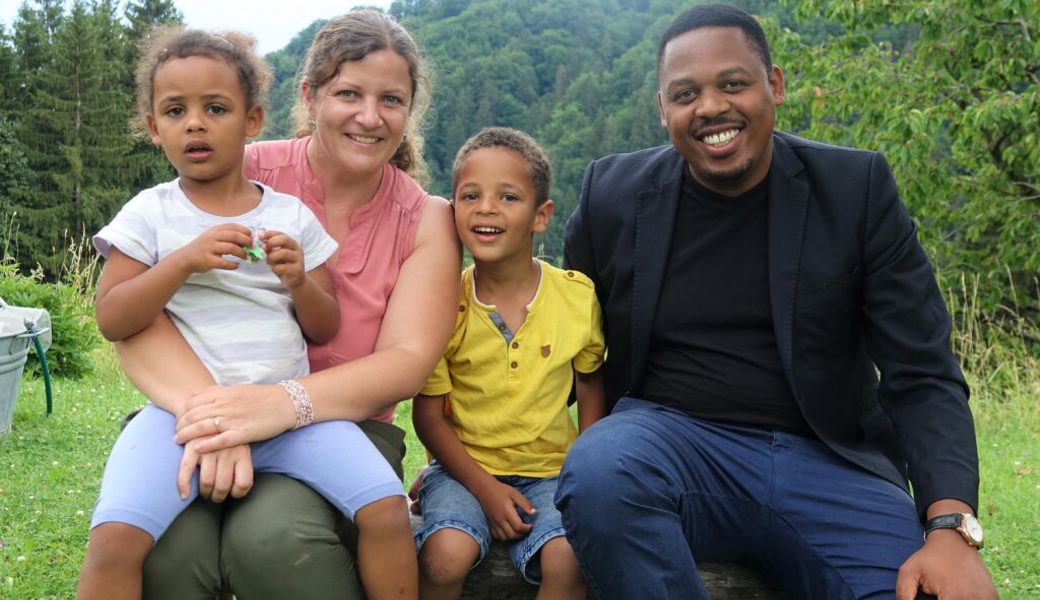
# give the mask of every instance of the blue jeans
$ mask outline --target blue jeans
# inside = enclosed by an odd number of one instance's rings
[[[902,563],[923,544],[923,532],[910,495],[903,489],[845,461],[820,442],[795,435],[698,420],[676,410],[634,398],[622,398],[611,415],[580,435],[565,462],[556,498],[570,543],[592,590],[600,600],[621,599],[708,598],[697,572],[696,562],[736,561],[759,568],[792,598],[829,600],[893,598],[897,572]]]
[[[485,557],[492,538],[489,524],[477,498],[434,460],[425,472],[419,498],[424,521],[422,527],[415,532],[417,551],[438,530],[448,527],[460,530],[474,538],[479,548],[479,555],[474,567]],[[532,530],[520,540],[506,542],[512,563],[527,582],[538,586],[542,580],[539,560],[532,560],[545,543],[564,534],[561,516],[552,502],[557,486],[557,477],[539,478],[516,476],[494,476],[500,481],[518,490],[529,500],[536,510],[533,516],[520,512],[523,521],[532,525]]]

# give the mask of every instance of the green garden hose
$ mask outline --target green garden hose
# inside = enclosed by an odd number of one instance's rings
[[[36,330],[35,323],[28,319],[24,319],[23,322],[26,328],[26,333],[31,337],[39,359],[44,380],[46,400],[46,415],[51,416],[53,404],[52,395],[52,387],[49,369],[43,346],[39,339],[39,334],[44,333]]]

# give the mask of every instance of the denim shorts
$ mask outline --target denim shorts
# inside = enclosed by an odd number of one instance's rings
[[[436,531],[448,527],[460,530],[473,537],[479,548],[479,556],[474,566],[483,560],[493,539],[488,521],[476,497],[442,468],[437,462],[433,461],[425,472],[419,497],[424,520],[423,524],[415,533],[416,546],[419,551],[427,539]],[[540,562],[531,560],[546,542],[556,537],[565,536],[560,514],[552,501],[557,488],[557,477],[537,478],[514,476],[495,476],[499,481],[513,487],[522,493],[537,510],[533,515],[520,514],[525,522],[534,525],[529,534],[519,540],[507,542],[507,548],[512,562],[524,579],[535,586],[541,583]]]

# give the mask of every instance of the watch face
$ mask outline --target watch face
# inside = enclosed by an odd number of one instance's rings
[[[968,536],[978,543],[981,543],[983,539],[983,531],[981,526],[977,519],[970,515],[965,515],[965,516],[962,522],[964,529]]]

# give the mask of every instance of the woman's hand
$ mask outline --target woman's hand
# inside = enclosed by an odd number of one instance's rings
[[[294,427],[296,423],[295,410],[284,389],[277,385],[237,385],[226,387],[214,386],[194,395],[187,401],[185,408],[177,422],[175,441],[182,444],[199,439],[193,447],[200,455],[274,437]]]

